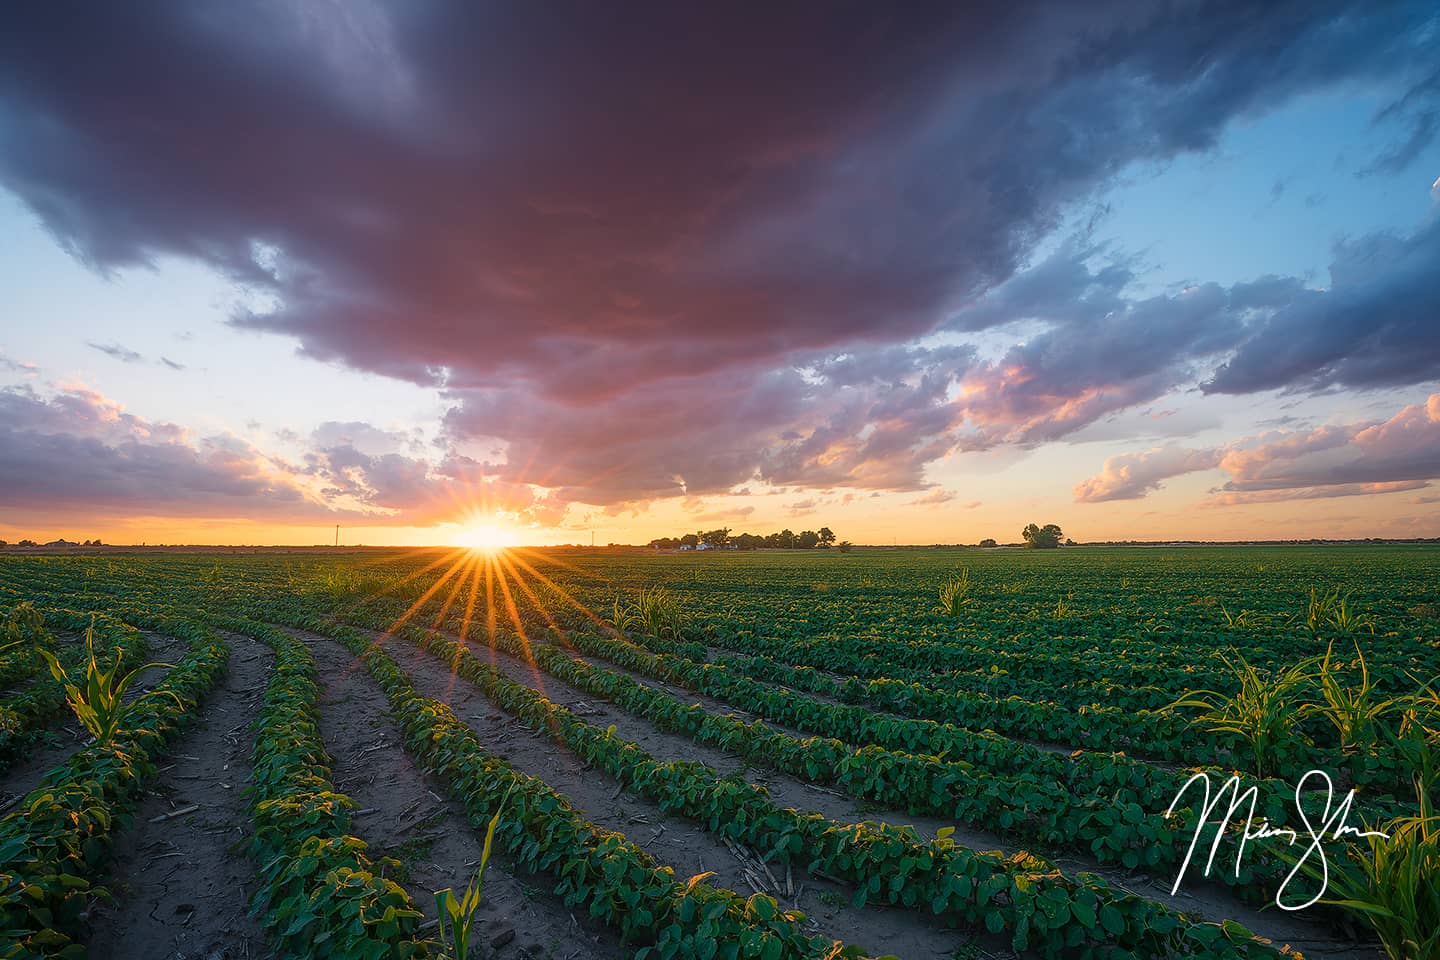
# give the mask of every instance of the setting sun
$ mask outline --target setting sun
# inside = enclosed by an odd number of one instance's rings
[[[492,523],[481,523],[467,526],[461,530],[454,540],[456,546],[467,547],[473,550],[494,551],[517,545],[518,541],[514,530]]]

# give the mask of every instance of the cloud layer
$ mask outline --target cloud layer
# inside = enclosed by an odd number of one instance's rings
[[[443,389],[453,404],[438,458],[319,441],[301,473],[322,480],[328,497],[426,514],[437,504],[432,482],[499,484],[503,501],[524,504],[533,484],[553,489],[555,501],[608,505],[721,492],[756,478],[784,485],[921,491],[926,465],[953,449],[1046,442],[1192,382],[1215,392],[1411,383],[1435,376],[1438,228],[1344,245],[1324,292],[1285,277],[1136,298],[1130,269],[1081,240],[1034,264],[1035,243],[1131,164],[1209,148],[1229,122],[1337,83],[1388,85],[1414,137],[1428,137],[1427,3],[793,5],[765,8],[631,5],[624,18],[597,4],[349,4],[344,18],[278,0],[250,5],[30,5],[0,35],[0,178],[76,256],[105,271],[179,255],[209,264],[260,295],[235,324],[295,339],[307,355]],[[987,360],[974,339],[1024,320],[1041,332]],[[1151,488],[1155,465],[1138,464],[1095,490],[1100,499]],[[451,452],[476,439],[499,440],[505,460],[485,465]],[[139,359],[117,344],[94,344],[119,360]],[[939,331],[951,346],[915,346]]]
[[[1380,494],[1421,489],[1440,478],[1440,393],[1434,393],[1423,403],[1406,406],[1387,420],[1275,433],[1222,448],[1188,449],[1172,446],[1108,458],[1100,474],[1079,484],[1074,491],[1076,502],[1139,499],[1159,488],[1165,479],[1216,468],[1230,477],[1205,503],[1214,506]]]

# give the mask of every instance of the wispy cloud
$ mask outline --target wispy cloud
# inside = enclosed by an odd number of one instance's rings
[[[88,346],[123,363],[138,363],[144,361],[144,357],[139,353],[117,343],[103,344],[92,341],[87,341]]]

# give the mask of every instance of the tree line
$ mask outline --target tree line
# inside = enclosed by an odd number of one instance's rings
[[[827,548],[836,543],[836,535],[829,527],[823,527],[818,530],[808,530],[797,533],[789,529],[763,536],[746,533],[731,536],[731,528],[723,528],[686,534],[679,537],[662,537],[651,541],[649,545],[656,549],[698,549],[702,544],[709,549],[731,549],[748,550],[764,548],[777,549],[804,549]],[[848,547],[848,543],[841,543],[841,549]]]

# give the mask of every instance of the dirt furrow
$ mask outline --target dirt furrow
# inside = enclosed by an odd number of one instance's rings
[[[299,631],[289,631],[309,643],[317,662],[321,692],[321,732],[328,752],[333,756],[332,774],[336,789],[350,796],[358,804],[353,830],[371,845],[371,856],[393,856],[402,866],[390,875],[408,889],[430,922],[436,919],[435,891],[449,887],[462,894],[479,863],[484,834],[468,825],[462,805],[443,797],[441,786],[415,764],[404,748],[400,732],[390,718],[384,693],[366,670],[339,643]],[[586,960],[623,957],[626,953],[607,930],[584,922],[544,887],[508,872],[504,858],[496,858],[487,869],[482,908],[483,940],[493,948],[492,956]]]
[[[723,842],[700,826],[678,816],[663,813],[655,803],[623,789],[608,775],[585,766],[573,753],[546,736],[535,733],[501,711],[468,682],[453,676],[445,662],[393,637],[384,648],[410,675],[418,691],[445,701],[470,725],[486,748],[524,772],[543,779],[600,827],[621,833],[684,877],[711,870],[717,875],[713,882],[746,895],[756,891],[745,875],[745,867]],[[850,905],[850,887],[796,873],[797,897],[780,897],[785,908],[799,907],[825,935],[905,958],[948,956],[971,939],[966,932],[944,929],[928,914],[874,905],[856,909]],[[509,676],[540,691],[557,703],[577,703],[590,707],[588,719],[604,727],[615,722],[618,734],[634,739],[663,759],[673,758],[660,747],[662,740],[675,748],[674,758],[709,760],[712,755],[734,770],[740,762],[681,738],[658,732],[646,722],[598,701],[499,652],[494,662]],[[476,654],[488,660],[489,652],[480,649]]]
[[[92,739],[67,706],[58,717],[52,719],[49,730],[28,748],[24,757],[15,761],[0,774],[0,815],[7,813],[22,798],[37,787],[47,773],[66,762],[74,752]],[[127,657],[125,661],[133,667],[145,662],[177,663],[189,649],[189,642],[144,631],[148,647],[144,662]],[[163,680],[166,673],[162,668],[146,672],[133,683],[123,698],[125,702],[131,702]]]
[[[853,822],[878,819],[891,824],[913,825],[922,837],[933,837],[937,829],[956,825],[947,821],[890,810],[771,769],[754,767],[741,757],[681,735],[662,731],[647,720],[560,680],[504,652],[476,648],[472,642],[472,652],[516,681],[533,687],[555,702],[567,706],[598,726],[615,725],[617,734],[641,745],[660,760],[701,760],[723,775],[742,770],[747,781],[764,786],[778,805],[804,811],[816,811],[836,821]],[[749,720],[755,717],[733,707],[689,693],[682,688],[663,685],[599,658],[583,657],[595,667],[624,675],[670,694],[685,703],[714,703],[713,712],[730,714]],[[977,850],[1015,848],[994,834],[958,825],[953,839]],[[767,723],[768,728],[784,733],[786,729]],[[809,735],[797,732],[788,734],[803,739]],[[445,633],[451,640],[458,640],[457,635]]]
[[[250,827],[245,790],[249,782],[254,723],[274,659],[268,646],[243,636],[225,635],[232,648],[225,680],[205,701],[199,722],[177,743],[135,810],[133,826],[118,835],[108,881],[115,899],[94,908],[88,950],[90,956],[124,960],[236,960],[267,955],[263,928],[248,912],[248,886],[254,868],[243,852]],[[152,655],[179,655],[151,637]]]
[[[616,725],[617,733],[638,743],[660,759],[698,759],[724,774],[740,768],[748,781],[766,786],[777,803],[804,811],[817,811],[834,820],[846,822],[873,820],[914,826],[920,837],[934,837],[938,829],[955,825],[954,841],[977,850],[1036,850],[1035,845],[944,819],[890,810],[773,770],[749,768],[741,758],[682,736],[660,731],[647,721],[573,687],[504,652],[480,648],[473,651],[517,682],[529,684],[554,701],[589,714],[586,718],[601,726]],[[1098,874],[1118,888],[1216,922],[1230,918],[1280,943],[1336,950],[1337,939],[1318,935],[1314,922],[1274,909],[1261,911],[1236,899],[1226,887],[1191,879],[1174,896],[1170,892],[1171,882],[1141,873],[1128,873],[1085,857],[1052,853],[1048,858],[1071,874],[1081,871]],[[588,662],[717,713],[729,713],[748,718],[748,714],[720,701],[639,674],[602,658],[586,656]],[[396,648],[404,646],[406,655],[425,655],[398,641],[391,641],[390,653],[400,659]],[[1332,953],[1338,957],[1373,958],[1373,952],[1358,947],[1354,953]],[[771,728],[803,739],[809,735],[767,723]],[[817,907],[814,903],[800,906],[810,912]]]

